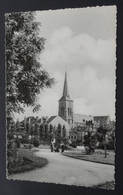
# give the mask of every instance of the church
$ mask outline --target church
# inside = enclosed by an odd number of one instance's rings
[[[58,115],[66,121],[67,121],[70,127],[70,128],[83,124],[87,123],[85,122],[88,121],[93,120],[93,117],[91,115],[87,116],[89,115],[74,114],[73,105],[74,101],[70,98],[70,96],[68,88],[67,77],[67,73],[65,73],[65,77],[63,90],[63,94],[59,101],[59,108]]]
[[[71,140],[73,139],[76,140],[77,138],[82,136],[82,133],[78,133],[79,131],[80,128],[82,132],[83,130],[84,132],[84,127],[86,126],[87,122],[90,122],[95,125],[103,125],[103,123],[106,124],[110,122],[110,117],[108,116],[95,116],[79,114],[75,114],[74,111],[73,107],[74,102],[71,98],[69,93],[67,77],[67,73],[65,72],[64,84],[63,89],[62,97],[59,100],[58,116],[52,116],[48,119],[47,123],[50,124],[54,125],[52,126],[56,126],[60,123],[61,125],[65,125],[67,132]],[[80,134],[79,136],[77,135]]]

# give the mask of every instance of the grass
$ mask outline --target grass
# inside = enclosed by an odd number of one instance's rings
[[[38,157],[34,155],[34,151],[35,152],[39,150],[23,149],[19,149],[18,154],[23,160],[23,162],[18,165],[20,166],[16,166],[10,169],[12,170],[9,170],[9,175],[12,174],[24,172],[32,170],[43,166],[47,164],[48,162],[48,160],[44,158]]]
[[[63,154],[63,155],[74,158],[82,160],[90,161],[92,162],[101,163],[105,164],[114,165],[115,154],[112,152],[108,152],[107,156],[105,159],[104,151],[100,150],[99,152],[99,150],[95,151],[96,152],[90,155],[85,155],[87,154],[80,152],[82,151],[78,151],[74,150],[76,151],[65,151]]]
[[[108,153],[106,158],[105,159],[104,150],[100,150],[94,151],[96,152],[90,155],[83,154],[85,153],[80,150],[75,150],[71,151],[66,151],[63,153],[62,154],[69,157],[78,159],[92,162],[101,163],[105,164],[114,165],[115,163],[115,156],[114,152],[107,151],[109,152],[106,153]],[[114,190],[115,188],[115,182],[113,181],[109,182],[107,182],[102,184],[96,185],[98,186],[93,186],[93,188],[99,188],[109,190]]]

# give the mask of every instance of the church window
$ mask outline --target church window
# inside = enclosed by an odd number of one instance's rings
[[[70,109],[70,117],[72,115],[71,108]]]
[[[63,108],[63,117],[64,115],[64,106]]]
[[[69,106],[68,108],[68,117],[69,115]]]
[[[64,107],[61,107],[61,116],[64,116]]]
[[[68,107],[68,116],[71,116],[72,115],[71,108]]]

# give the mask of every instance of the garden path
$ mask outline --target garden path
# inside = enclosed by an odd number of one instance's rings
[[[60,153],[51,152],[49,149],[40,149],[39,151],[34,154],[36,155],[48,159],[48,164],[45,166],[41,168],[31,171],[24,173],[17,174],[9,176],[9,179],[20,180],[24,180],[42,182],[54,183],[71,185],[91,187],[91,186],[96,185],[110,181],[114,180],[114,167],[113,165],[109,165],[96,163],[80,160],[71,158],[64,156]]]

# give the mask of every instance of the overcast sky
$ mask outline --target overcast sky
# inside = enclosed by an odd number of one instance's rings
[[[43,116],[49,116],[58,114],[58,101],[62,95],[64,78],[65,70],[67,70],[69,91],[71,97],[74,101],[74,113],[86,114],[91,115],[109,115],[113,120],[115,117],[115,78],[116,56],[116,6],[104,6],[102,7],[94,7],[71,9],[42,11],[38,11],[37,13],[36,19],[41,22],[40,35],[46,38],[45,50],[43,52],[40,57],[41,63],[45,69],[49,72],[50,76],[55,78],[56,82],[55,86],[50,89],[46,89],[39,97],[39,102],[41,105],[41,111],[36,115]],[[25,116],[33,115],[31,109],[27,109],[24,115],[18,115],[15,117],[22,118]]]

